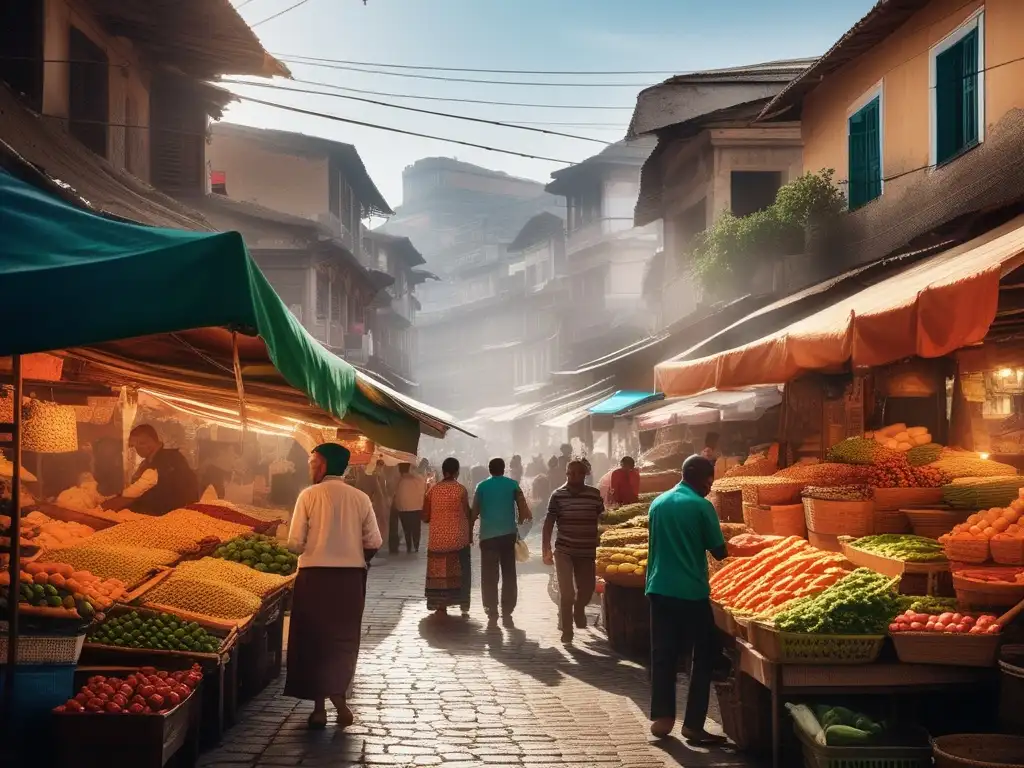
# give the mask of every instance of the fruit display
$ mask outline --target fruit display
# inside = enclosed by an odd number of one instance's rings
[[[995,615],[984,614],[976,618],[971,615],[948,611],[940,614],[918,612],[909,609],[897,616],[888,628],[890,633],[909,631],[919,631],[962,634],[997,634],[1002,630]]]
[[[112,646],[141,649],[210,653],[217,653],[221,640],[197,624],[166,613],[159,614],[132,610],[106,618],[89,632],[88,642]]]
[[[946,476],[939,470],[931,466],[914,467],[908,463],[905,456],[901,454],[883,459],[871,467],[868,477],[869,484],[877,488],[918,488],[941,487],[947,480]]]
[[[909,427],[905,424],[901,423],[885,427],[879,430],[865,433],[865,438],[872,439],[885,448],[903,453],[907,452],[916,446],[924,445],[932,443],[932,438],[927,428],[923,427]]]
[[[646,548],[631,549],[624,547],[598,547],[597,552],[596,569],[597,575],[606,577],[618,574],[624,575],[645,576],[648,552]]]
[[[860,538],[852,542],[852,546],[858,549],[905,562],[929,562],[942,561],[946,559],[942,546],[937,540],[908,534],[878,534]]]
[[[261,599],[251,592],[232,585],[198,578],[176,572],[143,595],[143,606],[155,605],[178,609],[219,619],[237,620],[246,618],[255,614],[261,606]]]
[[[795,465],[779,471],[773,476],[789,479],[816,486],[846,486],[866,483],[868,470],[863,467],[851,464],[825,462],[827,463],[808,464],[804,463]]]
[[[95,531],[92,527],[76,522],[66,522],[52,519],[38,510],[29,513],[22,518],[20,531],[22,539],[27,541],[31,544],[44,549],[70,545],[76,543],[93,535]],[[5,527],[1,519],[0,527]]]
[[[990,540],[998,535],[1010,531],[1012,527],[1016,533],[1021,532],[1021,518],[1024,513],[1024,500],[1017,498],[1005,508],[996,507],[979,511],[969,516],[965,522],[956,525],[950,532],[938,540],[944,544],[950,541],[978,539]]]
[[[260,534],[249,533],[226,542],[215,550],[214,557],[242,564],[257,571],[275,574],[289,574],[296,571],[298,556],[291,552],[273,537]]]
[[[92,676],[73,698],[55,708],[54,712],[65,714],[98,713],[137,715],[164,714],[188,699],[202,680],[202,671],[197,663],[189,671],[159,671],[151,667],[144,667],[122,679],[118,677]]]
[[[199,560],[183,562],[176,567],[176,573],[187,577],[226,584],[243,589],[261,598],[265,597],[289,582],[287,577],[278,573],[263,572],[240,563],[211,557],[207,557]]]
[[[825,487],[814,485],[808,485],[801,493],[801,497],[829,501],[849,501],[856,502],[872,500],[875,490],[869,485],[842,485],[831,487]]]
[[[180,559],[180,555],[174,551],[143,546],[135,547],[126,547],[98,544],[94,536],[78,545],[44,551],[40,556],[41,560],[69,565],[78,570],[89,571],[105,579],[116,579],[131,587],[137,586],[155,571],[158,567],[172,565]]]
[[[927,443],[927,444],[915,446],[906,452],[907,461],[913,466],[921,466],[932,463],[940,459],[945,449],[940,444],[934,443]]]
[[[20,604],[42,608],[63,609],[71,616],[88,619],[110,608],[125,592],[124,584],[116,579],[104,579],[84,570],[76,570],[67,564],[48,562],[33,562],[25,564],[20,576],[18,588]],[[5,571],[0,574],[0,607],[6,608],[9,596],[10,574]]]
[[[944,475],[952,480],[960,478],[1005,477],[1016,475],[1016,470],[1013,466],[981,458],[972,453],[954,453],[948,452],[928,466],[941,470]]]
[[[900,595],[897,599],[898,608],[901,613],[908,611],[914,613],[939,614],[956,611],[958,604],[956,598],[945,597]]]
[[[721,569],[710,578],[711,597],[725,607],[758,614],[771,613],[796,599],[817,594],[833,585],[848,572],[841,567],[845,560],[840,554],[819,550],[809,545],[805,540],[795,537],[788,537],[778,541],[752,556],[738,559]]]
[[[797,600],[778,613],[775,618],[775,627],[785,632],[835,635],[884,634],[898,612],[897,594],[894,589],[899,579],[894,580],[865,568],[858,568],[815,596]]]
[[[603,547],[622,547],[641,546],[646,547],[649,539],[649,531],[645,528],[613,528],[607,530],[600,534],[600,545]]]
[[[962,477],[953,479],[949,484],[943,486],[943,501],[950,506],[963,509],[987,509],[995,507],[1007,507],[1018,497],[1020,489],[1024,484],[1024,477],[1016,475],[984,477]]]

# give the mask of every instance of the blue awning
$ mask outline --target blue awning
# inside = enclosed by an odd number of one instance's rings
[[[638,406],[663,399],[665,394],[658,392],[621,390],[589,408],[589,412],[595,414],[618,415]]]

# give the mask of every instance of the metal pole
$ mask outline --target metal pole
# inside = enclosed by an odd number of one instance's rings
[[[12,419],[11,431],[12,445],[11,521],[9,531],[10,548],[9,561],[10,582],[8,588],[8,640],[4,684],[4,709],[6,722],[12,723],[16,664],[18,656],[18,606],[20,595],[20,489],[22,461],[21,440],[22,406],[22,362],[20,353],[12,356],[13,390]]]

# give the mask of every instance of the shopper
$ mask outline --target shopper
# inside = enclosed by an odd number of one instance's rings
[[[559,592],[559,628],[562,633],[562,641],[569,644],[573,639],[574,627],[582,629],[587,627],[585,609],[593,596],[596,581],[595,572],[596,549],[599,541],[598,520],[605,508],[599,490],[584,483],[589,469],[584,460],[574,460],[567,463],[566,482],[551,494],[543,530],[542,544],[544,563],[555,566]],[[557,527],[557,538],[553,553],[551,545],[552,535]]]
[[[646,591],[650,605],[651,667],[651,734],[660,738],[667,736],[676,722],[676,672],[680,655],[691,663],[686,709],[681,733],[689,742],[700,745],[723,743],[724,737],[709,734],[705,729],[716,650],[706,552],[721,561],[728,555],[714,506],[706,499],[714,479],[714,465],[709,459],[695,454],[683,462],[681,483],[655,500],[649,509],[649,546]]]
[[[458,482],[460,467],[458,460],[450,457],[441,464],[442,480],[430,487],[424,500],[423,521],[429,524],[425,594],[428,609],[440,616],[446,615],[448,606],[459,605],[464,618],[469,614],[471,589],[471,512],[466,489]]]
[[[426,488],[426,483],[423,477],[411,470],[411,464],[403,463],[398,466],[400,476],[396,488],[392,505],[392,514],[397,513],[405,539],[407,553],[419,552],[421,536],[422,513]]]
[[[635,467],[635,460],[631,457],[627,456],[621,459],[619,468],[613,471],[610,480],[609,496],[613,503],[621,505],[639,502],[640,478],[640,473]]]
[[[359,651],[366,586],[367,565],[382,543],[371,500],[365,493],[345,483],[343,478],[351,453],[341,445],[329,443],[315,447],[309,458],[309,471],[313,485],[303,490],[297,499],[288,537],[288,548],[300,555],[291,608],[285,695],[314,701],[314,709],[308,720],[309,728],[322,729],[328,724],[325,700],[329,698],[336,708],[338,726],[344,728],[353,723],[353,714],[344,701],[354,674]]]
[[[508,627],[512,625],[512,615],[517,603],[517,582],[515,552],[519,525],[532,519],[532,514],[519,484],[504,475],[506,463],[500,457],[489,461],[488,470],[491,475],[476,487],[473,504],[473,517],[480,519],[481,587],[483,604],[490,623],[494,624],[498,617],[498,588],[500,571],[501,591],[500,607],[502,619]]]

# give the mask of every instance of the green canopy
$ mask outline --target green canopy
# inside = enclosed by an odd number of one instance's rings
[[[0,275],[5,294],[0,306],[0,355],[51,351],[67,357],[65,378],[177,388],[209,402],[238,403],[232,363],[237,350],[247,400],[277,405],[297,419],[323,420],[325,413],[363,431],[371,440],[414,453],[422,419],[413,402],[382,389],[313,339],[285,306],[251,258],[240,234],[195,232],[149,227],[112,219],[75,207],[0,169]],[[425,420],[442,433],[450,425],[434,415]]]

